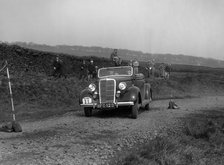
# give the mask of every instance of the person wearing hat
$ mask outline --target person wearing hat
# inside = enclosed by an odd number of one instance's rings
[[[84,80],[87,78],[87,69],[88,71],[87,67],[86,62],[87,61],[83,60],[80,68],[80,75],[79,79],[83,81]]]
[[[111,53],[111,60],[114,62],[115,66],[120,66],[122,62],[121,58],[119,58],[117,53],[117,49],[113,49],[115,50]]]
[[[54,69],[53,74],[54,77],[59,77],[59,79],[62,75],[62,62],[63,64],[62,60],[59,59],[59,57],[58,55],[53,63],[53,71]]]
[[[139,68],[139,62],[136,60],[135,60],[132,65],[133,65],[134,73],[137,74],[138,74]]]
[[[117,49],[113,49],[115,50],[111,53],[111,60],[114,61],[114,59],[118,57],[117,53]]]
[[[93,78],[97,78],[98,68],[98,66],[95,66],[95,70],[93,76]]]
[[[88,81],[92,79],[94,77],[95,67],[93,62],[93,58],[92,60],[91,58],[90,63],[88,66]]]

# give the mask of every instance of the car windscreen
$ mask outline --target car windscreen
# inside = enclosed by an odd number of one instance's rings
[[[132,74],[132,67],[113,67],[109,68],[102,68],[100,69],[98,75],[100,76],[98,77],[113,76],[131,76]]]

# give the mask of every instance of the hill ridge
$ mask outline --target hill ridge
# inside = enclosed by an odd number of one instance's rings
[[[170,53],[164,54],[158,54],[144,53],[140,51],[137,51],[125,49],[119,49],[119,55],[122,59],[127,60],[136,59],[140,61],[145,61],[152,60],[154,59],[156,63],[180,64],[186,65],[203,66],[204,66],[216,68],[224,68],[224,61],[222,60],[215,59],[211,58],[197,57],[188,55],[178,54],[180,55],[168,54]],[[109,58],[113,50],[112,48],[105,48],[97,46],[82,46],[60,45],[52,46],[43,44],[39,44],[22,42],[16,42],[8,44],[15,44],[20,46],[26,48],[43,51],[73,55],[78,56],[93,56],[100,57]]]

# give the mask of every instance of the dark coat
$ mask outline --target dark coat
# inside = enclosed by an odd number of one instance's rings
[[[89,74],[94,74],[95,70],[95,65],[93,64],[89,64],[88,66],[88,70]]]
[[[60,59],[59,61],[55,60],[53,63],[53,67],[57,70],[60,70],[62,67],[62,63],[63,63]]]

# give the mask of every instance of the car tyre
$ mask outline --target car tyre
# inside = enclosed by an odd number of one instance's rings
[[[91,117],[92,115],[92,108],[88,107],[84,107],[84,112],[86,117]]]
[[[131,113],[133,119],[137,119],[138,115],[139,107],[139,98],[138,98],[135,103],[132,107],[131,111],[132,115]]]

